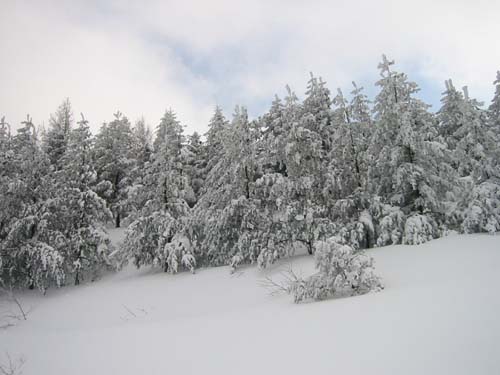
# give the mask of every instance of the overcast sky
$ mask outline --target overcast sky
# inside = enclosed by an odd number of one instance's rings
[[[403,70],[422,87],[421,97],[436,107],[446,79],[451,77],[458,88],[468,84],[471,95],[485,101],[490,101],[496,71],[500,69],[500,1],[480,0],[359,1],[351,0],[310,1],[236,0],[120,1],[46,1],[0,0],[0,114],[15,126],[30,112],[36,124],[45,123],[65,97],[69,97],[76,113],[84,112],[95,131],[102,122],[111,120],[115,111],[120,110],[133,121],[143,115],[151,126],[156,126],[166,108],[172,108],[189,132],[196,130],[203,132],[216,104],[221,105],[228,116],[236,104],[247,105],[252,116],[262,114],[269,106],[275,94],[283,96],[287,82],[299,96],[303,95],[310,70],[326,80],[331,91],[341,86],[347,92],[353,79],[363,85],[371,97],[376,92],[373,85],[378,76],[376,67],[383,52],[396,61],[398,70]]]

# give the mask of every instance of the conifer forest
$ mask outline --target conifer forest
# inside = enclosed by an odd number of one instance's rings
[[[246,264],[255,264],[261,269],[301,252],[315,255],[318,273],[307,279],[294,278],[287,287],[297,301],[324,298],[340,293],[358,294],[383,287],[364,249],[397,244],[416,245],[454,233],[494,233],[500,231],[500,72],[491,78],[496,92],[490,103],[480,103],[469,94],[467,87],[457,88],[450,79],[444,83],[440,108],[434,111],[416,96],[420,88],[384,54],[378,66],[377,94],[373,99],[366,96],[362,87],[353,82],[351,88],[331,89],[320,77],[310,74],[303,101],[288,86],[285,98],[275,97],[268,111],[251,120],[244,106],[237,106],[229,117],[216,107],[205,134],[186,134],[173,109],[168,109],[152,130],[142,119],[132,124],[123,112],[116,112],[111,120],[103,123],[96,134],[92,134],[84,114],[75,114],[68,98],[54,111],[46,128],[40,128],[29,115],[16,132],[6,116],[0,121],[0,280],[2,285],[41,290],[92,281],[106,273],[119,270],[130,263],[138,267],[152,266],[170,273],[227,265],[233,273]],[[122,247],[114,246],[107,235],[110,227],[127,227]]]

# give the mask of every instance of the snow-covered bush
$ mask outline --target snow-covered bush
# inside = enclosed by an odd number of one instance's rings
[[[404,227],[405,220],[405,216],[403,212],[397,207],[392,207],[385,204],[383,215],[379,220],[377,228],[377,237],[376,246],[383,246],[393,244],[397,244],[401,243]]]
[[[415,214],[407,219],[405,223],[403,236],[402,241],[403,244],[413,245],[417,245],[431,240],[437,237],[438,233],[437,225],[435,221],[431,216],[425,215]]]
[[[463,232],[468,233],[486,232],[493,233],[500,231],[500,185],[489,181],[488,181],[474,187],[470,195],[467,200],[464,212],[464,219],[462,225]]]
[[[319,241],[315,243],[315,263],[318,273],[306,279],[298,279],[291,284],[290,291],[293,295],[296,303],[309,299],[321,300],[332,297],[357,295],[366,293],[372,291],[377,291],[383,288],[380,278],[375,273],[372,258],[360,252],[356,252],[351,246],[340,244],[337,237],[332,237],[324,241]]]
[[[230,264],[231,274],[232,272],[233,274],[243,261],[243,256],[239,253],[238,253],[232,257]]]
[[[179,270],[179,266],[189,271],[194,274],[196,265],[196,259],[191,251],[191,245],[189,240],[182,234],[178,233],[173,237],[171,241],[166,243],[164,246],[164,256],[166,260],[166,265],[165,270],[171,273],[177,273]]]
[[[51,233],[52,238],[48,237],[44,226],[39,224],[38,220],[33,215],[28,217],[15,220],[7,237],[0,244],[0,282],[6,285],[36,288],[43,292],[51,285],[62,286],[66,277],[65,260],[61,252],[56,248],[56,244],[60,245],[64,244],[64,236],[56,233]],[[40,235],[40,239],[33,238],[33,233]],[[46,241],[52,242],[52,247]]]
[[[193,274],[195,273],[196,261],[195,257],[193,255],[190,251],[182,251],[181,264]]]
[[[131,223],[128,229],[127,229],[122,251],[125,263],[131,258],[135,266],[140,267],[146,265],[161,265],[165,267],[169,253],[165,247],[172,239],[178,229],[179,224],[167,211],[159,211],[147,216],[141,217]]]

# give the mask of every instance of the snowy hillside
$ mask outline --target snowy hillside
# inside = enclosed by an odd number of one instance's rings
[[[283,261],[263,271],[253,267],[242,268],[231,276],[228,267],[201,269],[194,276],[187,272],[176,275],[130,268],[92,284],[49,290],[45,297],[36,292],[25,292],[19,296],[24,306],[33,308],[27,320],[0,332],[0,353],[8,351],[13,358],[23,356],[26,360],[23,374],[121,374],[455,374],[495,374],[500,370],[500,301],[498,294],[500,267],[500,242],[498,236],[468,235],[443,238],[418,246],[392,246],[370,250],[386,288],[382,292],[356,297],[295,305],[289,296],[272,296],[258,283],[266,276],[277,276],[291,264],[294,270],[306,276],[313,272],[313,258],[306,255]]]

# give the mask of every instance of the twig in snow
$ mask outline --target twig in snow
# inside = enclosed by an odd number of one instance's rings
[[[125,305],[123,303],[122,305],[129,313],[131,315],[134,317],[137,317],[137,315]]]
[[[271,296],[283,293],[290,294],[292,285],[301,280],[301,278],[295,273],[290,265],[288,270],[280,272],[280,274],[283,280],[281,281],[276,281],[272,279],[269,275],[259,282],[260,286],[261,286],[269,290]]]
[[[12,359],[8,352],[5,353],[5,354],[7,358],[7,363],[5,364],[0,364],[0,375],[19,375],[23,374],[21,369],[24,365],[26,361],[25,360],[22,356],[19,359],[15,360]]]
[[[0,295],[5,296],[5,301],[15,307],[14,312],[10,308],[7,312],[0,316],[0,328],[6,329],[7,328],[16,325],[11,321],[18,321],[27,320],[28,315],[31,311],[31,309],[26,309],[21,302],[14,292],[12,286],[6,287],[4,283],[0,287]]]

